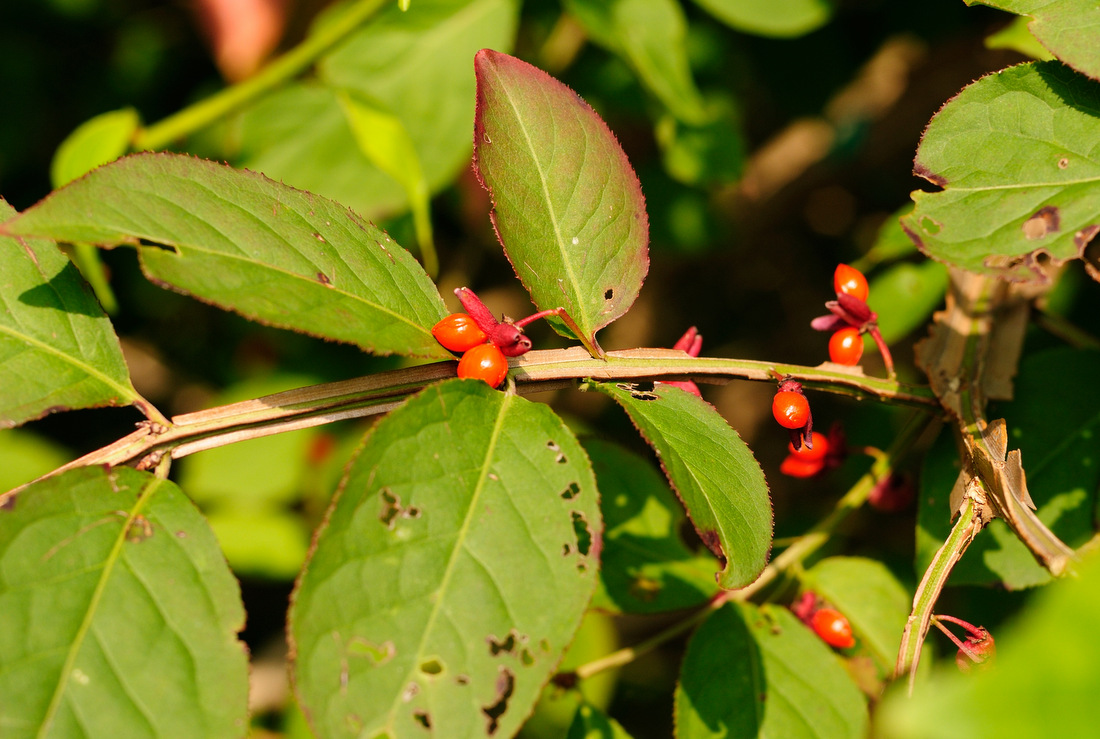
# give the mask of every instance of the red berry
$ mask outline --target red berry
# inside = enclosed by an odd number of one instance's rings
[[[793,477],[800,478],[808,478],[817,475],[824,467],[824,460],[806,460],[792,454],[788,456],[781,462],[779,470],[782,474]]]
[[[478,325],[471,316],[461,313],[456,313],[448,316],[441,320],[432,328],[432,332],[439,343],[449,350],[459,352],[464,352],[478,345],[486,342],[488,336]]]
[[[774,396],[772,405],[773,415],[778,423],[782,426],[789,429],[798,429],[804,427],[810,418],[810,410],[808,401],[802,393],[793,391],[780,391]]]
[[[829,451],[829,443],[827,438],[824,434],[814,431],[812,434],[812,449],[807,445],[802,443],[796,451],[793,444],[789,444],[788,448],[791,455],[804,461],[810,462],[814,462],[823,460]]]
[[[834,287],[837,294],[845,294],[853,297],[866,303],[869,293],[869,287],[865,276],[857,269],[845,264],[838,264],[834,274]]]
[[[823,608],[816,611],[811,618],[811,625],[816,634],[829,645],[839,648],[849,648],[854,646],[855,642],[849,621],[839,612],[831,608]]]
[[[863,350],[863,342],[862,337],[858,329],[849,326],[835,331],[829,340],[829,353],[831,361],[838,364],[853,366],[859,363]]]
[[[498,387],[504,379],[508,370],[507,360],[499,348],[492,344],[480,344],[466,351],[459,362],[457,373],[459,378],[469,378],[482,380],[494,388]]]

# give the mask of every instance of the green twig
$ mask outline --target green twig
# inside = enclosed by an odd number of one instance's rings
[[[445,361],[293,390],[253,400],[166,419],[143,398],[135,402],[151,421],[134,433],[55,470],[51,475],[79,466],[133,464],[164,452],[175,458],[240,441],[340,420],[386,413],[430,383],[455,376],[456,362]],[[511,374],[521,395],[562,387],[573,387],[586,378],[613,381],[635,381],[690,378],[739,378],[771,382],[775,370],[804,382],[805,386],[862,397],[874,397],[895,403],[915,405],[930,411],[938,406],[928,389],[852,373],[829,371],[818,368],[750,361],[691,357],[684,352],[666,349],[642,349],[608,352],[603,360],[593,359],[582,346],[569,349],[532,351],[510,361]]]
[[[983,527],[979,510],[981,505],[971,497],[966,497],[951,533],[935,555],[915,593],[912,610],[904,630],[895,669],[895,679],[908,674],[909,690],[912,694],[916,672],[925,638],[930,625],[935,604],[955,564]]]
[[[375,14],[384,4],[384,0],[361,0],[349,7],[337,17],[315,29],[302,43],[271,62],[253,77],[223,90],[170,116],[155,124],[139,129],[134,136],[133,150],[160,150],[242,108],[298,76]]]

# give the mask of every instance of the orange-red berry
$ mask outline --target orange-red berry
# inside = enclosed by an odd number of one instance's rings
[[[869,287],[865,276],[857,269],[845,264],[838,264],[834,274],[834,287],[837,294],[846,294],[866,303],[869,293]]]
[[[838,364],[853,366],[859,363],[863,350],[863,342],[862,337],[858,329],[850,326],[836,330],[829,340],[829,353],[831,361]]]
[[[782,426],[789,429],[795,429],[804,428],[810,417],[810,410],[808,401],[802,393],[793,391],[780,391],[774,396],[772,405],[773,415],[778,423]]]
[[[498,387],[504,379],[508,370],[508,364],[507,360],[499,348],[492,344],[480,344],[466,351],[459,362],[457,374],[461,378],[469,378],[482,380],[494,388]]]
[[[821,608],[812,615],[810,625],[820,638],[831,646],[844,649],[854,646],[855,642],[849,621],[838,611],[831,608]]]
[[[451,351],[464,352],[477,345],[485,343],[488,337],[471,316],[461,313],[456,313],[448,316],[438,322],[432,329],[432,333],[440,344]]]
[[[823,434],[814,430],[812,433],[812,449],[806,444],[801,444],[797,451],[793,444],[788,443],[788,449],[790,454],[802,460],[809,462],[815,462],[823,460],[826,456],[829,450],[829,445],[828,438]]]

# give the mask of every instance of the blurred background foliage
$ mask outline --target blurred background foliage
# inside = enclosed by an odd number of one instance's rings
[[[275,179],[332,197],[372,218],[417,255],[438,252],[440,292],[454,306],[452,288],[468,284],[496,311],[519,317],[531,309],[492,232],[487,198],[469,170],[474,102],[473,53],[484,46],[509,51],[562,79],[595,107],[618,137],[642,182],[651,221],[651,271],[632,312],[601,334],[603,347],[668,346],[691,324],[705,336],[704,354],[814,364],[825,360],[827,337],[808,327],[830,294],[835,263],[855,263],[872,278],[871,298],[904,380],[923,380],[911,364],[911,347],[945,290],[945,270],[917,254],[896,223],[914,189],[933,187],[912,175],[911,163],[922,129],[942,104],[975,78],[1041,53],[1010,15],[952,0],[783,0],[413,0],[407,13],[388,1],[381,13],[301,76],[238,112],[171,144],[172,148],[258,170]],[[342,13],[346,6],[315,0],[41,0],[0,3],[0,87],[7,102],[0,118],[0,195],[22,210],[50,192],[54,152],[78,126],[103,113],[131,109],[103,125],[150,125],[243,79]],[[146,282],[128,249],[100,255],[117,307],[112,317],[139,391],[171,415],[305,384],[348,378],[396,366],[398,361],[247,322]],[[278,643],[292,578],[364,424],[350,422],[222,448],[180,462],[173,474],[208,514],[244,587],[257,679],[280,660]],[[787,438],[769,419],[770,385],[738,382],[702,390],[753,448],[772,484],[778,537],[801,534],[869,464],[857,456],[825,478],[792,481],[777,474]],[[128,408],[65,413],[0,434],[0,487],[7,489],[129,432],[138,415]],[[624,668],[616,688],[594,682],[586,699],[613,709],[635,736],[668,736],[679,643]],[[897,514],[861,513],[829,554],[874,554],[906,582],[913,583],[914,510]],[[896,411],[820,395],[813,400],[818,428],[843,418],[852,446],[886,446],[900,419]],[[595,394],[564,392],[544,396],[578,428],[613,437],[629,425],[624,416]],[[1100,316],[1079,265],[1072,262],[1047,302],[1050,310],[1097,334]],[[653,630],[652,619],[600,616],[588,622],[576,649],[596,656]],[[962,587],[944,596],[962,618],[991,604],[1007,615],[1021,600],[1016,593]],[[526,731],[528,736],[558,736],[573,713],[548,692],[548,705]],[[270,670],[276,687],[256,699],[259,713],[281,706],[281,668]],[[1029,337],[1029,352],[1056,343],[1037,331]],[[536,347],[562,341],[537,325]],[[864,367],[881,374],[876,352],[867,352]],[[625,443],[647,456],[634,434],[625,433]]]

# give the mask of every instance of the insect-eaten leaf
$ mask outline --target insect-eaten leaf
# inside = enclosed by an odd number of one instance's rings
[[[989,75],[968,86],[937,113],[925,131],[915,160],[914,173],[943,188],[942,192],[914,192],[915,210],[901,220],[904,229],[920,249],[933,258],[971,271],[1018,281],[1046,281],[1045,262],[1056,264],[1081,257],[1100,229],[1100,166],[1091,154],[1100,140],[1100,84],[1073,72],[1057,61],[1023,64]],[[1093,278],[1100,279],[1100,270],[1092,269]]]
[[[595,482],[583,448],[550,409],[470,380],[450,380],[423,391],[377,424],[352,462],[296,590],[290,616],[290,632],[296,655],[294,670],[299,697],[319,735],[422,737],[426,729],[445,737],[512,736],[526,719],[576,631],[596,583],[602,524]]]

